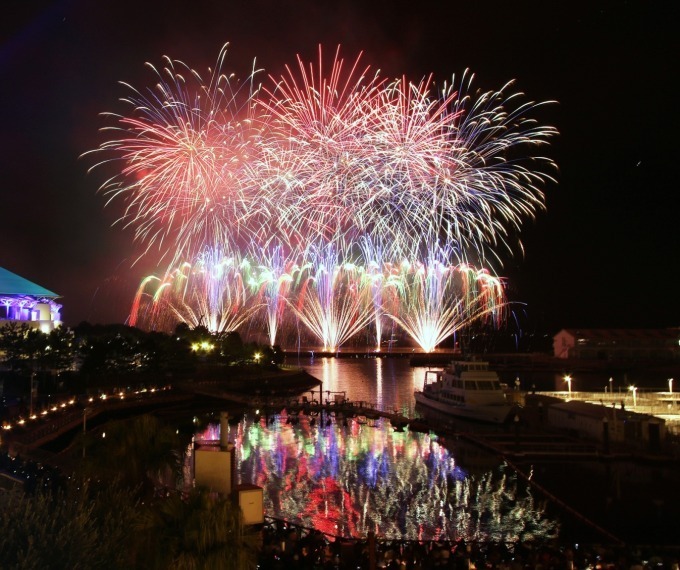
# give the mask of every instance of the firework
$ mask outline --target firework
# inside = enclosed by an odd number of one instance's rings
[[[337,49],[329,64],[320,47],[317,62],[298,61],[264,88],[255,87],[256,67],[242,83],[223,73],[226,45],[207,81],[182,62],[166,58],[163,70],[152,68],[159,80],[155,88],[142,92],[127,85],[133,94],[123,100],[133,108],[132,116],[114,115],[116,136],[97,149],[123,164],[120,173],[102,186],[112,200],[126,203],[121,222],[134,228],[136,238],[149,248],[157,246],[172,261],[163,278],[147,278],[134,301],[132,323],[144,313],[159,323],[162,310],[192,325],[202,321],[215,330],[232,329],[242,323],[242,315],[254,316],[254,306],[264,306],[270,343],[275,342],[287,310],[332,351],[364,327],[372,327],[379,348],[386,318],[399,325],[427,351],[472,320],[502,313],[502,283],[490,273],[466,266],[467,258],[484,265],[500,261],[500,249],[513,250],[512,240],[526,218],[534,217],[544,206],[543,187],[550,179],[551,160],[535,153],[557,132],[531,118],[539,105],[512,91],[511,82],[496,91],[476,91],[470,72],[438,88],[431,76],[414,83],[405,78],[386,80],[361,63],[361,56],[347,64]],[[248,250],[255,260],[244,281],[242,259],[224,276],[207,270],[218,262],[208,256]]]
[[[334,352],[345,342],[368,324],[371,318],[370,283],[362,267],[344,259],[334,244],[311,247],[309,253],[310,261],[298,269],[296,278],[298,289],[296,302],[290,304],[292,311],[323,344],[324,350]]]
[[[192,258],[210,243],[232,247],[240,234],[248,231],[247,220],[253,211],[257,196],[253,189],[257,182],[250,165],[256,151],[257,125],[252,115],[254,69],[247,81],[240,83],[222,72],[226,51],[225,45],[207,82],[196,72],[180,61],[165,58],[165,66],[161,71],[148,63],[158,80],[155,88],[143,92],[124,84],[133,93],[123,100],[133,108],[132,116],[107,113],[117,124],[104,130],[116,133],[117,137],[102,144],[98,150],[123,164],[120,174],[105,182],[101,189],[109,196],[109,201],[123,199],[126,209],[118,222],[134,227],[136,239],[146,244],[148,250],[154,245],[171,259],[170,266],[182,259]]]
[[[425,262],[403,263],[400,278],[395,281],[395,286],[398,290],[399,304],[398,312],[387,313],[425,352],[432,352],[436,346],[465,326],[477,320],[488,317],[496,322],[500,321],[505,303],[502,282],[484,270],[477,270],[466,264],[450,265],[440,251],[434,250]]]
[[[359,58],[346,76],[342,76],[343,62],[337,53],[327,78],[324,74],[321,51],[317,67],[299,62],[299,78],[291,70],[270,90],[264,90],[270,99],[259,101],[272,119],[266,128],[269,159],[262,174],[269,190],[275,190],[271,219],[274,230],[307,242],[312,235],[330,241],[354,242],[366,235],[379,242],[388,243],[397,256],[425,255],[431,243],[442,242],[468,257],[472,251],[482,261],[501,244],[511,247],[507,239],[509,228],[518,229],[523,218],[532,216],[545,205],[541,187],[550,177],[547,170],[554,166],[550,160],[524,151],[542,146],[556,131],[529,118],[538,104],[523,101],[520,93],[507,94],[511,83],[499,90],[472,94],[473,75],[465,73],[457,87],[454,82],[438,90],[430,77],[415,85],[404,78],[388,83],[369,73],[369,68],[358,74]]]
[[[250,264],[246,259],[211,248],[201,253],[193,264],[184,263],[161,278],[151,276],[144,279],[138,291],[130,319],[130,325],[162,330],[172,329],[177,323],[185,323],[194,328],[202,326],[215,333],[234,332],[261,307],[253,297],[247,284],[250,279]]]
[[[260,264],[257,269],[257,274],[251,279],[250,283],[256,290],[260,304],[264,305],[266,312],[266,322],[270,346],[274,346],[276,342],[277,332],[284,313],[293,278],[291,274],[293,271],[292,262],[286,259],[281,246],[275,246],[271,248],[263,248],[259,253]]]
[[[384,81],[368,67],[360,67],[361,55],[347,67],[338,49],[326,75],[323,54],[319,47],[318,63],[308,65],[299,58],[297,72],[287,67],[287,74],[278,79],[272,77],[273,87],[265,87],[258,103],[268,118],[261,156],[267,158],[260,164],[265,195],[263,202],[268,204],[274,232],[288,242],[299,240],[305,248],[312,236],[328,243],[354,235],[353,212],[367,190],[361,187],[371,181],[365,174],[371,170],[372,157],[366,144],[374,115],[380,111],[377,104]]]

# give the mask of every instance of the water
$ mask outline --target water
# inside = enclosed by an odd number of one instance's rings
[[[372,358],[363,358],[324,358],[296,360],[295,364],[301,366],[314,377],[322,381],[322,392],[345,392],[348,399],[357,402],[362,401],[375,404],[378,409],[389,412],[397,411],[403,415],[410,417],[417,415],[415,409],[414,390],[422,388],[426,367],[410,367],[408,357]]]
[[[255,483],[263,488],[266,515],[292,522],[336,536],[365,537],[369,530],[387,540],[423,540],[514,541],[557,536],[560,522],[548,511],[546,502],[509,468],[496,459],[457,442],[451,451],[432,434],[395,430],[388,420],[368,421],[362,418],[333,415],[290,416],[285,412],[268,418],[243,417],[236,426],[231,424],[229,438],[236,446],[237,482]],[[407,358],[368,359],[324,359],[301,363],[309,372],[323,382],[322,390],[328,394],[343,391],[350,400],[372,402],[385,411],[397,410],[406,415],[414,416],[414,389],[421,386],[425,368],[411,368]],[[207,440],[219,438],[219,426],[212,425],[196,438]]]

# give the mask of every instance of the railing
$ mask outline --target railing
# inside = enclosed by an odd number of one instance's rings
[[[667,392],[638,391],[634,396],[632,391],[628,390],[624,392],[591,392],[577,391],[535,392],[536,395],[548,396],[560,398],[566,401],[581,401],[599,404],[619,409],[622,405],[627,411],[663,417],[667,421],[680,421],[680,394]]]

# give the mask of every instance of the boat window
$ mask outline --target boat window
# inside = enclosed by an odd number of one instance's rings
[[[477,390],[477,388],[476,381],[472,380],[469,380],[465,381],[465,389],[470,390]]]

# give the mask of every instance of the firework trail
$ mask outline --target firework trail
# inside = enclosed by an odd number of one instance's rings
[[[246,82],[240,83],[221,72],[227,52],[224,46],[207,82],[196,72],[180,61],[165,58],[165,67],[160,70],[149,64],[158,81],[154,89],[140,91],[129,85],[123,84],[133,93],[123,100],[132,107],[132,116],[105,113],[118,123],[102,130],[115,132],[118,137],[103,143],[97,151],[110,155],[123,164],[120,174],[106,181],[101,188],[111,200],[123,200],[126,208],[119,222],[134,229],[136,239],[146,244],[146,252],[154,245],[171,259],[170,267],[182,259],[191,259],[209,243],[232,247],[241,233],[248,235],[249,227],[247,221],[257,205],[256,178],[251,168],[257,145],[258,126],[252,115],[255,68]]]
[[[532,156],[524,157],[520,150],[540,146],[556,133],[555,128],[542,126],[524,116],[538,107],[534,102],[520,103],[521,94],[505,95],[510,83],[500,90],[471,95],[473,75],[465,73],[458,88],[446,85],[437,93],[430,77],[415,85],[404,78],[394,81],[381,91],[380,108],[366,145],[375,156],[369,194],[360,197],[356,204],[358,211],[352,214],[360,231],[400,245],[402,255],[426,256],[431,244],[440,242],[458,251],[459,256],[475,254],[482,261],[490,244],[492,251],[508,236],[507,227],[519,228],[520,218],[532,216],[545,205],[540,186],[551,177],[538,168],[543,164],[548,169],[554,166],[548,159]]]
[[[260,306],[250,293],[247,283],[251,278],[249,261],[210,247],[200,254],[194,264],[184,263],[161,279],[152,276],[144,279],[137,294],[130,319],[131,326],[143,326],[147,328],[164,330],[172,327],[179,322],[185,323],[194,328],[202,326],[215,333],[233,332],[253,316]],[[148,289],[155,284],[157,288],[152,292]]]
[[[387,314],[426,352],[432,352],[437,345],[471,322],[487,317],[493,318],[496,322],[500,321],[502,310],[505,304],[502,283],[484,270],[478,271],[466,264],[454,265],[447,264],[447,256],[440,251],[434,250],[425,262],[403,263],[401,278],[396,282],[400,303],[398,312]]]
[[[391,254],[385,254],[388,248],[382,244],[376,242],[368,236],[362,236],[359,240],[360,257],[363,261],[370,291],[370,296],[373,314],[372,318],[375,332],[376,352],[381,350],[383,325],[385,314],[398,310],[398,301],[394,280],[398,275],[398,268],[387,260],[391,260]]]
[[[258,268],[257,275],[251,279],[250,283],[256,289],[259,302],[266,308],[266,321],[270,346],[275,346],[278,329],[284,314],[287,299],[291,289],[293,265],[286,257],[281,246],[276,246],[269,248],[265,247],[261,250],[258,258],[261,264]]]
[[[379,109],[376,104],[384,81],[368,67],[360,67],[360,55],[347,69],[338,49],[326,75],[322,51],[320,47],[317,65],[304,63],[298,56],[298,73],[287,66],[287,74],[278,79],[272,77],[273,87],[263,87],[263,96],[257,100],[267,116],[265,149],[260,154],[266,159],[261,163],[265,193],[264,202],[269,204],[273,228],[288,241],[292,235],[307,246],[311,236],[326,242],[342,239],[354,232],[353,213],[356,209],[356,201],[361,199],[370,180],[366,175],[371,169],[371,149],[366,147],[367,135]]]
[[[323,345],[325,351],[335,351],[350,338],[367,326],[372,317],[370,293],[370,284],[362,267],[344,259],[334,244],[324,246],[313,245],[309,251],[309,261],[301,266],[297,272],[296,279],[298,286],[296,304],[290,303],[290,307],[295,314]]]
[[[136,322],[153,285],[153,312],[168,311],[192,324],[205,317],[216,330],[232,326],[216,298],[239,299],[239,312],[245,307],[243,290],[234,291],[216,274],[215,289],[195,276],[196,267],[210,265],[206,251],[251,251],[263,259],[247,281],[265,307],[269,341],[274,343],[286,306],[332,351],[371,322],[379,347],[385,316],[397,323],[428,350],[471,320],[500,313],[502,286],[497,278],[462,266],[468,258],[482,265],[500,263],[500,250],[510,250],[523,222],[545,207],[542,187],[551,179],[552,160],[535,154],[557,131],[531,118],[539,104],[527,100],[508,83],[498,90],[478,91],[473,86],[474,76],[467,72],[438,88],[430,76],[415,84],[404,77],[388,81],[361,63],[361,55],[347,65],[337,49],[329,64],[319,47],[318,61],[307,63],[298,57],[297,64],[263,88],[255,87],[256,68],[243,83],[223,73],[226,45],[207,81],[183,63],[166,58],[163,70],[151,67],[159,81],[154,88],[143,92],[126,85],[133,93],[123,100],[133,108],[131,116],[115,115],[114,137],[96,150],[123,164],[120,173],[101,185],[111,200],[125,202],[121,223],[134,228],[136,239],[172,259],[164,278],[147,278],[135,300],[131,321]],[[186,268],[179,263],[184,260],[196,260]],[[443,249],[451,259],[438,258]]]

